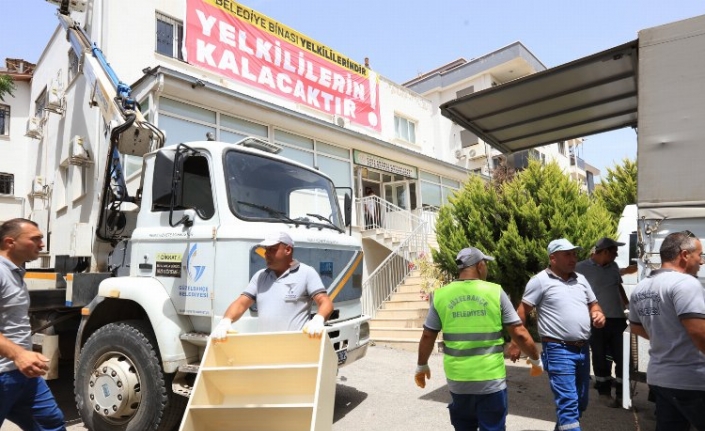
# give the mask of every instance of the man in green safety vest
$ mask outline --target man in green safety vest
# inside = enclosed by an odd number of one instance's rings
[[[458,279],[434,292],[419,345],[417,366],[415,376],[416,384],[424,389],[426,379],[430,377],[429,359],[439,332],[443,331],[444,368],[452,401],[449,406],[450,420],[456,431],[475,430],[487,431],[504,430],[508,406],[502,327],[506,328],[513,341],[528,355],[532,366],[540,370],[542,366],[538,351],[532,339],[501,286],[487,281],[487,262],[495,259],[470,246],[460,251],[455,259],[460,271]]]

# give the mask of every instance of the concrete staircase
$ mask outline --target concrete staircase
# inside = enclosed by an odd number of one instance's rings
[[[372,239],[390,250],[394,250],[407,236],[409,232],[396,232],[378,228],[376,229],[370,229],[363,231],[361,235],[363,239]]]
[[[377,312],[375,316],[370,322],[371,338],[375,344],[411,351],[417,351],[425,320],[429,307],[428,299],[422,299],[421,288],[421,277],[417,270],[411,273]]]

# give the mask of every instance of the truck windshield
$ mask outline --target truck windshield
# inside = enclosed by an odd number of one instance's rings
[[[317,228],[327,228],[343,231],[344,227],[337,196],[332,182],[327,178],[313,171],[279,160],[264,156],[236,151],[228,151],[225,156],[225,169],[230,209],[236,217],[250,221],[263,221],[299,224]]]

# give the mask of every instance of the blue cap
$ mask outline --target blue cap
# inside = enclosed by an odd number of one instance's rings
[[[561,251],[569,251],[579,249],[581,249],[581,247],[573,245],[571,242],[564,238],[562,238],[551,241],[548,246],[548,254],[550,255],[556,252]]]

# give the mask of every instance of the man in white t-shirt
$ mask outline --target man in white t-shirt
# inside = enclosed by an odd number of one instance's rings
[[[653,272],[635,287],[630,297],[629,314],[631,332],[650,340],[649,361],[647,372],[647,382],[656,399],[657,430],[686,431],[692,426],[699,431],[705,430],[705,415],[703,411],[705,404],[705,291],[696,276],[703,262],[701,241],[689,231],[670,233],[664,240],[660,248],[661,268]]]

